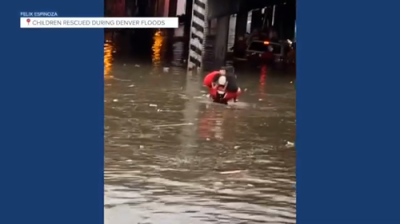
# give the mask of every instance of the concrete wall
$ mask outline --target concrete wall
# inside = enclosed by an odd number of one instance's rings
[[[239,11],[240,7],[240,4],[241,0],[209,0],[208,3],[208,19],[218,18],[221,17],[234,14]]]
[[[209,0],[209,6],[208,19],[218,18],[223,16],[235,14],[241,11],[249,11],[253,9],[260,8],[262,8],[269,5],[273,5],[282,0]],[[296,1],[294,0],[285,0],[288,1]]]
[[[215,47],[214,45],[215,51],[215,65],[218,67],[225,65],[225,62],[227,50],[227,46],[229,31],[230,15],[218,18],[217,25],[217,30],[218,30],[215,41]]]
[[[228,39],[227,48],[227,52],[232,52],[234,51],[230,49],[234,46],[235,40],[235,31],[237,20],[237,15],[235,14],[230,16],[229,28]]]
[[[186,0],[177,0],[177,5],[176,14],[179,15],[185,14],[186,6]]]

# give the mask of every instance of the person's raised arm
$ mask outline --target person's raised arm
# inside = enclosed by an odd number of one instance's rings
[[[216,74],[213,78],[212,83],[212,88],[216,88],[218,85],[218,81],[221,75],[220,74]]]

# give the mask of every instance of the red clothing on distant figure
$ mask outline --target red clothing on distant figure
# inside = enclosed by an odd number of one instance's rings
[[[272,52],[266,52],[262,54],[261,57],[263,60],[271,60],[275,57],[274,56]]]
[[[206,76],[203,81],[203,85],[209,88],[213,87],[212,86],[212,83],[215,76],[221,73],[219,71],[215,71],[213,72],[212,72],[207,75]]]

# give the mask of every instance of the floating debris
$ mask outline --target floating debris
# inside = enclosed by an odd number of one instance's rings
[[[192,123],[182,123],[178,124],[173,124],[159,125],[154,126],[156,127],[169,127],[184,126],[189,126],[194,124]]]
[[[239,149],[241,147],[239,146],[234,146],[234,149]]]
[[[213,186],[214,184],[214,187],[219,187],[223,186],[223,183],[221,182],[214,182]]]
[[[144,149],[144,146],[142,145],[139,146],[140,149]]]
[[[130,88],[134,87],[136,85],[131,84],[133,85],[129,85]]]
[[[219,173],[221,174],[235,174],[240,173],[243,171],[241,170],[236,170],[232,171],[225,171]]]
[[[135,63],[135,67],[140,67],[140,65],[136,64]]]
[[[113,99],[113,102],[118,102],[118,99]]]
[[[169,72],[169,67],[164,67],[163,70],[165,72]]]
[[[157,105],[155,104],[149,104],[150,107],[157,107]]]
[[[288,148],[294,147],[296,145],[292,142],[288,141],[287,142],[285,146]]]

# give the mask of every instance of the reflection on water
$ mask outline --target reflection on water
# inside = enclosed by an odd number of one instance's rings
[[[259,88],[260,98],[262,98],[264,96],[266,87],[266,81],[268,68],[265,65],[261,67],[260,77],[259,84]]]
[[[204,105],[205,109],[204,113],[200,114],[200,117],[198,125],[199,126],[198,130],[199,134],[203,140],[218,140],[222,141],[223,140],[229,143],[235,140],[234,133],[231,132],[236,129],[236,118],[240,115],[241,111],[237,111],[233,114],[228,111],[220,110],[217,108],[213,108],[209,105]]]
[[[113,48],[111,44],[107,41],[104,45],[104,74],[105,78],[107,78],[112,77],[110,73],[112,68],[112,61],[113,59],[112,54]]]
[[[228,107],[211,103],[205,95],[206,91],[202,87],[202,76],[188,73],[182,68],[172,66],[168,73],[153,68],[164,62],[162,51],[162,34],[157,32],[154,39],[152,63],[136,65],[140,62],[128,58],[122,62],[112,60],[111,53],[106,49],[112,49],[111,45],[105,45],[105,75],[107,67],[113,70],[113,78],[105,79],[105,200],[105,224],[174,224],[178,223],[191,224],[225,224],[260,223],[289,224],[296,222],[295,172],[295,150],[284,147],[287,141],[293,142],[295,138],[295,91],[289,81],[269,73],[266,80],[266,69],[260,74],[241,74],[240,79],[241,88],[246,89],[238,104]],[[261,91],[264,101],[259,101]]]
[[[163,44],[164,39],[163,38],[162,33],[159,29],[158,31],[156,31],[153,38],[154,40],[152,48],[153,53],[152,56],[152,61],[154,66],[159,66],[161,63],[161,51]]]
[[[223,139],[223,134],[221,126],[222,126],[223,116],[221,112],[210,109],[205,112],[200,118],[199,125],[199,134],[204,140],[219,139]]]

